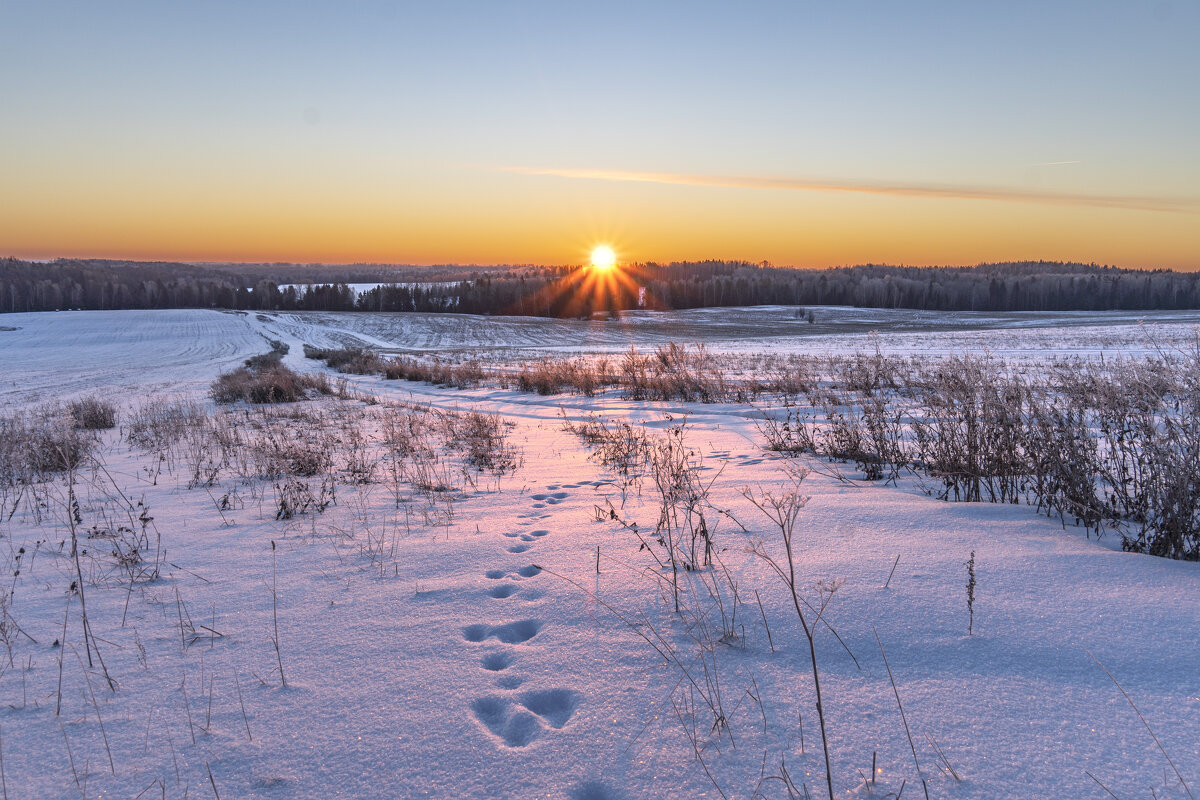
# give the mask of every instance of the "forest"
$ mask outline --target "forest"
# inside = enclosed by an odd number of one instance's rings
[[[1200,273],[1138,270],[1091,264],[1037,261],[939,267],[868,265],[822,269],[803,269],[733,261],[716,261],[634,264],[603,272],[580,266],[456,266],[402,267],[382,265],[200,264],[63,259],[40,263],[10,258],[0,261],[0,312],[161,308],[212,308],[246,310],[405,311],[560,317],[581,317],[641,308],[656,310],[759,305],[835,305],[951,311],[1045,311],[1162,310],[1200,308]],[[350,288],[353,283],[379,285],[359,293]]]

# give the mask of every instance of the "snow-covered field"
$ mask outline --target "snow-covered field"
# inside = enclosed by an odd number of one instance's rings
[[[362,344],[392,351],[461,353],[608,352],[670,341],[703,341],[721,352],[823,352],[880,345],[888,352],[931,353],[977,348],[1021,358],[1146,352],[1191,341],[1200,315],[931,315],[820,308],[813,326],[780,307],[629,315],[614,323],[420,315],[131,312],[5,315],[0,330],[0,404],[11,409],[96,392],[123,406],[125,428],[103,433],[103,470],[85,466],[76,477],[77,508],[61,479],[32,506],[10,490],[0,528],[8,576],[0,634],[0,768],[7,797],[506,798],[610,799],[781,796],[825,796],[825,771],[808,644],[788,590],[763,557],[783,558],[781,535],[742,493],[787,491],[787,461],[763,450],[751,407],[527,395],[495,389],[458,391],[365,377],[350,380],[378,404],[330,398],[269,410],[298,432],[327,431],[347,452],[355,429],[366,437],[373,479],[359,484],[341,459],[328,470],[337,502],[284,520],[275,518],[290,479],[317,493],[323,477],[263,476],[247,464],[221,467],[209,485],[189,486],[205,445],[194,437],[162,459],[125,441],[129,411],[153,397],[201,402],[211,378],[278,339],[290,344],[289,365],[314,371],[299,345]],[[1122,553],[1110,537],[1097,541],[1021,506],[938,502],[907,478],[895,486],[842,481],[816,463],[800,488],[810,499],[796,520],[796,570],[802,598],[826,608],[815,638],[835,796],[886,798],[1182,798],[1200,791],[1200,565]],[[669,574],[641,544],[661,510],[652,479],[628,488],[562,424],[592,415],[634,423],[656,437],[685,422],[683,441],[701,460],[718,566],[682,573],[682,614],[674,614]],[[429,496],[393,480],[379,455],[386,413],[411,413],[396,402],[498,414],[523,458],[513,474],[461,473],[452,457],[454,490]],[[144,527],[155,547],[140,556],[162,566],[157,579],[129,581],[105,532]],[[96,656],[91,667],[73,582],[81,574]],[[248,438],[262,427],[261,409],[237,409],[227,420]],[[974,634],[968,635],[967,566],[975,555]],[[78,565],[70,556],[72,525],[83,548]]]
[[[989,350],[999,355],[1041,356],[1048,354],[1138,353],[1194,336],[1200,312],[1169,312],[945,313],[904,310],[813,307],[815,323],[806,322],[802,309],[777,305],[664,312],[626,312],[617,320],[591,321],[464,315],[400,313],[272,313],[271,325],[301,340],[321,346],[363,346],[399,353],[428,353],[506,359],[551,353],[614,353],[633,347],[649,348],[669,342],[704,342],[715,352],[823,352],[874,347],[872,335],[890,352]]]
[[[877,343],[888,353],[987,352],[1003,358],[1034,359],[1052,355],[1137,354],[1194,343],[1200,312],[1085,312],[988,314],[817,307],[812,325],[793,307],[768,306],[664,312],[631,312],[612,322],[447,314],[242,312],[174,310],[8,314],[0,318],[0,408],[68,398],[96,390],[131,398],[163,390],[203,392],[215,375],[268,348],[268,339],[290,344],[289,366],[306,369],[301,344],[323,347],[365,347],[388,352],[516,362],[524,358],[561,354],[612,354],[634,347],[648,349],[671,342],[704,343],[715,353],[822,353],[874,349]]]
[[[202,393],[217,373],[269,348],[250,315],[200,310],[159,310],[151,311],[88,311],[9,314],[0,319],[0,407],[67,399],[98,390],[115,400],[131,399],[146,392],[192,390]]]

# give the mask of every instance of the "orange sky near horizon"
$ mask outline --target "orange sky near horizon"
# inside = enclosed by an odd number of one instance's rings
[[[471,198],[426,195],[416,204],[401,196],[373,196],[345,188],[342,200],[335,188],[277,194],[262,190],[225,198],[218,186],[207,197],[194,186],[186,199],[145,195],[132,188],[126,193],[71,191],[69,198],[50,190],[0,217],[0,242],[5,255],[27,258],[88,257],[185,261],[438,264],[583,264],[594,244],[609,243],[623,262],[663,262],[717,258],[767,261],[780,266],[821,267],[862,263],[941,265],[1030,259],[1093,262],[1132,268],[1200,269],[1200,219],[1191,213],[1060,206],[1031,202],[886,197],[770,190],[633,184],[568,187],[551,179],[513,178],[517,186],[475,191]]]

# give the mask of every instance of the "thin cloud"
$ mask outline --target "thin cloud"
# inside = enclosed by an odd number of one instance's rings
[[[619,170],[543,168],[516,166],[499,168],[511,173],[572,179],[732,188],[767,189],[814,192],[856,193],[882,196],[1037,203],[1164,212],[1195,213],[1200,207],[1200,198],[1185,198],[1084,194],[996,187],[960,186],[939,184],[819,181],[796,178],[626,171]]]

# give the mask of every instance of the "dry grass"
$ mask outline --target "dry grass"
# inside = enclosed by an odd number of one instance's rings
[[[210,395],[216,403],[227,404],[242,401],[254,404],[289,403],[307,399],[312,393],[331,394],[334,390],[324,375],[302,375],[281,364],[259,368],[242,367],[220,375],[210,388]]]
[[[749,402],[765,396],[782,404],[783,414],[768,414],[760,426],[769,448],[792,456],[807,453],[854,464],[865,479],[894,481],[907,471],[922,475],[929,494],[947,500],[1024,503],[1093,531],[1116,530],[1127,549],[1175,558],[1200,559],[1200,437],[1200,342],[1189,350],[1100,363],[1060,361],[1032,374],[990,357],[960,356],[919,360],[885,355],[877,339],[870,350],[846,355],[716,356],[703,346],[672,343],[647,352],[631,349],[617,360],[583,357],[526,361],[513,373],[472,361],[462,363],[406,357],[386,359],[362,350],[305,350],[337,369],[466,388],[487,382],[539,394],[575,393],[590,396],[613,390],[634,401]],[[600,440],[616,447],[619,439],[597,430]]]
[[[117,421],[117,410],[115,405],[98,397],[93,396],[78,399],[69,403],[67,407],[75,423],[76,427],[87,430],[103,430],[115,428]]]
[[[0,417],[0,484],[12,487],[40,482],[48,476],[76,469],[91,457],[99,441],[94,433],[78,428],[72,415],[58,406],[47,406],[27,413],[16,413]]]

